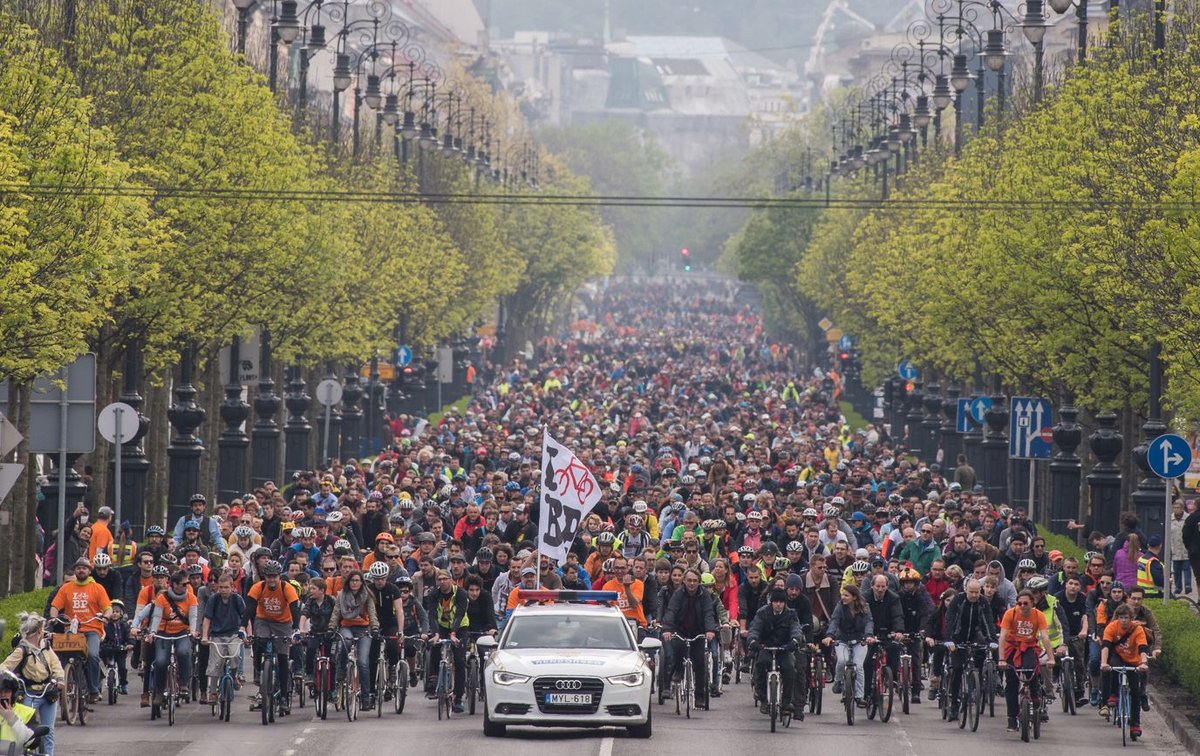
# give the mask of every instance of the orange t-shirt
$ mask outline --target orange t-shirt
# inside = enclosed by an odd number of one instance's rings
[[[114,541],[113,537],[110,530],[105,522],[101,520],[97,520],[92,527],[92,534],[88,545],[87,554],[89,560],[93,559],[95,555],[98,551],[107,551]]]
[[[1109,645],[1127,666],[1136,666],[1140,664],[1143,651],[1149,646],[1148,639],[1142,626],[1131,623],[1129,629],[1121,630],[1119,621],[1113,621],[1106,626],[1103,635],[1104,645]],[[1114,664],[1110,654],[1109,664]]]
[[[158,634],[169,635],[178,635],[188,632],[190,628],[189,618],[191,607],[199,605],[197,599],[189,585],[186,598],[181,602],[175,602],[179,614],[172,608],[165,591],[157,596],[155,603],[160,610],[162,617],[158,629]]]
[[[92,619],[97,615],[101,614],[111,606],[111,601],[104,587],[97,583],[91,578],[82,585],[73,580],[67,582],[60,588],[51,605],[58,609],[69,620],[79,620],[80,624],[79,628],[80,632],[90,632],[103,633],[103,622],[99,619]]]
[[[1031,608],[1027,617],[1020,616],[1018,607],[1014,606],[1006,611],[1001,623],[1001,628],[1008,631],[1006,651],[1013,649],[1019,651],[1037,647],[1040,632],[1048,629],[1047,623],[1043,613],[1035,608]]]
[[[642,581],[636,579],[628,586],[635,601],[634,605],[630,606],[626,594],[626,586],[620,581],[614,578],[605,583],[601,589],[605,591],[614,591],[618,594],[617,605],[627,619],[635,619],[642,628],[647,625],[643,608],[644,585]]]
[[[291,584],[281,579],[279,587],[274,590],[269,589],[264,581],[257,582],[251,587],[247,596],[256,601],[256,618],[272,622],[285,623],[290,623],[292,619],[290,605],[299,600],[298,594]]]

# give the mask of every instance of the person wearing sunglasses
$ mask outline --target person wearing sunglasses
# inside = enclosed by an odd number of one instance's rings
[[[1055,663],[1054,649],[1051,644],[1045,615],[1034,608],[1035,598],[1029,590],[1023,590],[1018,595],[1016,605],[1005,613],[1000,625],[998,669],[1004,670],[1006,679],[1006,701],[1008,732],[1017,731],[1017,715],[1020,680],[1014,668],[1037,670],[1039,663],[1039,648],[1045,655],[1046,665],[1052,667]],[[1041,675],[1034,673],[1030,682],[1035,710],[1040,706],[1041,692]]]

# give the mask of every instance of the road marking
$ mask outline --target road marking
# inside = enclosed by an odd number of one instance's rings
[[[599,750],[599,756],[612,756],[614,744],[614,739],[611,735],[606,737],[602,738]]]
[[[305,741],[305,737],[298,737],[294,739],[294,745],[300,745]]]
[[[288,749],[284,751],[284,756],[295,756],[296,752],[295,749]]]
[[[306,734],[309,734],[313,732],[314,728],[310,726],[311,727],[307,727],[302,731]]]

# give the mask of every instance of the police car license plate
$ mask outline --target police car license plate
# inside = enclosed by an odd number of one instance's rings
[[[592,701],[591,693],[545,693],[545,703],[551,705],[573,705],[586,706],[591,705]]]

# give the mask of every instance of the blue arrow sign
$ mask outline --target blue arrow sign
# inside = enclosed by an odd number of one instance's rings
[[[971,398],[957,398],[956,425],[956,433],[963,434],[970,432],[972,426],[970,419],[970,407],[972,402]]]
[[[1152,440],[1149,444],[1147,450],[1147,460],[1151,469],[1159,478],[1172,479],[1182,476],[1191,464],[1192,454],[1190,447],[1185,439],[1175,434],[1164,434]]]
[[[1014,459],[1050,459],[1053,450],[1052,427],[1052,411],[1050,401],[1046,399],[1027,397],[1013,397],[1010,403],[1009,456]]]
[[[849,350],[853,344],[851,338],[848,336],[844,335],[838,340],[838,345],[839,349],[844,350]]]
[[[897,373],[899,377],[907,381],[909,380],[913,380],[918,376],[918,371],[909,359],[902,359],[897,366]]]
[[[969,414],[976,424],[982,425],[985,421],[986,412],[992,407],[992,401],[989,397],[981,396],[969,400]]]
[[[405,345],[401,345],[396,348],[394,364],[398,367],[407,367],[412,361],[413,356],[411,347]]]

